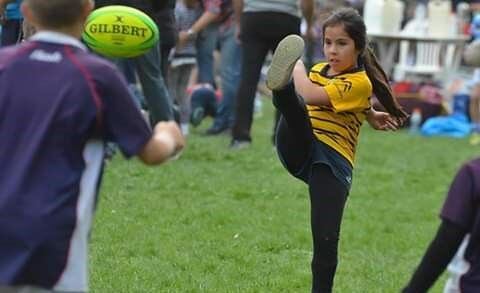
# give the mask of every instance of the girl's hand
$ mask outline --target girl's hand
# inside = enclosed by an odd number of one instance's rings
[[[394,118],[388,113],[375,111],[373,108],[367,112],[366,120],[370,125],[373,128],[377,130],[381,130],[386,131],[390,130],[394,131],[399,129],[399,125],[395,118]]]

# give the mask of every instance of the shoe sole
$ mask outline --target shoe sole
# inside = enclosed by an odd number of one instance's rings
[[[271,63],[267,73],[266,85],[271,90],[278,90],[284,87],[290,81],[293,69],[296,63],[301,57],[303,54],[305,45],[303,39],[297,35],[289,35],[282,40],[278,45],[273,55]]]

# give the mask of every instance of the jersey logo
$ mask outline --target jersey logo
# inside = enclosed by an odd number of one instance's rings
[[[340,80],[343,85],[343,92],[347,92],[351,90],[352,86],[352,82],[347,80],[347,79],[343,77],[339,77],[338,79]]]
[[[30,54],[29,58],[33,60],[44,62],[53,63],[58,63],[62,61],[63,57],[61,53],[57,51],[53,52],[47,52],[45,51],[40,49],[36,49]]]

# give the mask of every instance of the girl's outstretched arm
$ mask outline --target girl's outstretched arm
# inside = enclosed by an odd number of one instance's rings
[[[319,106],[326,105],[331,105],[330,100],[327,93],[323,87],[315,84],[308,78],[305,66],[301,60],[298,60],[294,68],[293,73],[293,77],[295,88],[297,92],[304,100],[306,104]]]

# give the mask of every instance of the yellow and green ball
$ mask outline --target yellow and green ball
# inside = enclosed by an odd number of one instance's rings
[[[137,9],[130,7],[118,5],[108,6],[97,9],[92,12],[87,19],[83,36],[84,42],[96,53],[109,57],[116,57],[125,58],[138,56],[143,54],[152,48],[159,41],[159,33],[157,25],[148,15]]]

